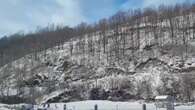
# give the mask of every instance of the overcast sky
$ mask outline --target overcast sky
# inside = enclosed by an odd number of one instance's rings
[[[151,6],[157,6],[161,4],[171,4],[180,3],[186,1],[186,0],[0,0],[0,37],[4,36],[5,35],[9,35],[17,32],[22,31],[26,32],[33,31],[38,27],[36,26],[44,27],[51,23],[65,25],[74,26],[80,23],[81,22],[86,22],[91,23],[96,21],[104,17],[107,17],[112,15],[118,11],[120,10],[136,8],[141,8]],[[191,2],[195,1],[195,0],[187,0],[187,1]]]

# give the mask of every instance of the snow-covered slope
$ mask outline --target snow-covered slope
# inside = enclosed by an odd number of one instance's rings
[[[194,96],[194,88],[195,82],[188,82],[185,78],[191,81],[195,78],[195,52],[194,41],[192,40],[192,32],[189,36],[189,40],[188,51],[186,52],[185,47],[181,42],[179,36],[175,38],[177,40],[177,44],[172,44],[169,31],[165,31],[161,37],[157,40],[156,40],[152,30],[145,27],[139,29],[139,33],[140,39],[137,38],[138,32],[133,32],[126,27],[116,32],[112,30],[108,30],[105,35],[99,34],[99,32],[88,34],[81,38],[72,40],[67,42],[62,45],[57,46],[38,53],[34,53],[27,55],[22,58],[15,61],[0,68],[1,77],[2,81],[1,86],[1,92],[2,96],[16,95],[20,97],[25,97],[25,99],[34,99],[37,103],[54,102],[64,102],[91,99],[102,99],[118,101],[118,100],[143,99],[152,99],[157,95],[166,94],[175,95],[176,98],[180,100],[189,99],[188,94],[192,100]],[[187,94],[185,90],[188,85],[193,84],[188,88],[191,92]],[[104,41],[105,37],[107,39],[106,44]],[[125,32],[129,33],[123,35]]]

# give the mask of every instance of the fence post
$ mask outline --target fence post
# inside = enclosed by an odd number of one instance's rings
[[[143,104],[142,106],[142,110],[146,110],[146,104]]]
[[[94,106],[94,110],[98,110],[98,105],[97,104]]]
[[[64,110],[66,110],[66,104],[64,104]]]

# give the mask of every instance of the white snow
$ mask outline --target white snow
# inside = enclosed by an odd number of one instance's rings
[[[145,103],[140,101],[130,102],[120,102],[104,101],[95,101],[89,100],[87,101],[72,102],[68,103],[54,103],[50,104],[50,110],[63,110],[64,105],[66,104],[67,110],[94,110],[94,106],[96,105],[98,106],[98,110],[142,110],[142,105]],[[188,105],[190,106],[184,105],[180,105],[182,106],[177,106],[176,105],[175,110],[195,110],[195,105]],[[156,105],[155,107],[154,103],[146,103],[147,110],[156,110]],[[163,110],[162,108],[161,110]]]
[[[94,110],[94,106],[96,105],[98,106],[98,110],[142,110],[142,107],[144,103],[143,101],[125,102],[121,102],[103,101],[102,100],[96,101],[89,100],[85,101],[74,102],[64,103],[53,103],[49,104],[49,108],[47,103],[44,107],[42,103],[42,105],[34,105],[34,110],[38,110],[36,109],[41,108],[47,108],[47,110],[64,110],[64,105],[66,105],[67,110]],[[23,105],[29,106],[31,105],[25,104],[11,105],[1,104],[0,105],[0,110],[15,110],[17,108],[21,108],[22,106]],[[186,103],[186,105],[182,104],[184,105],[179,105],[175,106],[175,110],[195,110],[195,104],[191,104],[187,105]],[[154,103],[145,103],[146,105],[147,110],[156,110],[156,107]],[[166,110],[164,109],[159,109],[162,110]]]
[[[154,98],[156,99],[167,99],[169,97],[166,95],[161,95],[163,96],[158,96]]]
[[[51,93],[51,94],[43,96],[42,99],[40,96],[40,99],[35,100],[40,103],[44,103],[50,99],[57,96],[65,91],[63,90],[56,90],[56,91]]]

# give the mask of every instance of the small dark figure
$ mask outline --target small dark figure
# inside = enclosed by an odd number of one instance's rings
[[[46,104],[44,102],[43,106],[45,109]]]
[[[98,110],[98,105],[97,104],[94,106],[95,110]]]
[[[48,102],[47,107],[48,108],[50,108],[50,104]]]
[[[56,110],[58,107],[56,103],[55,106]]]
[[[142,110],[146,110],[146,104],[143,104],[142,108],[144,109]]]

